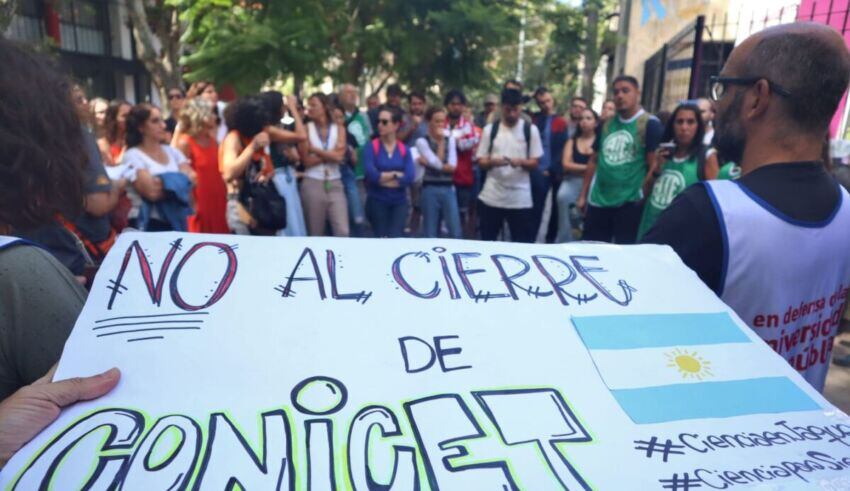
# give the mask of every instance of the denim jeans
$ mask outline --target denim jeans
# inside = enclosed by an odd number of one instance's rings
[[[574,227],[578,227],[580,223],[574,223],[571,219],[571,211],[574,207],[581,191],[583,181],[583,177],[579,176],[571,176],[564,179],[559,187],[557,196],[558,214],[558,233],[556,241],[558,243],[570,242],[574,239],[572,231]]]
[[[348,205],[348,213],[351,224],[352,236],[360,236],[365,222],[365,214],[360,195],[354,170],[348,165],[342,165],[340,168],[342,181]]]
[[[429,238],[437,238],[441,219],[445,222],[450,238],[461,239],[461,230],[460,217],[454,185],[435,185],[424,184],[422,189],[420,206],[422,211],[423,221],[423,236]]]
[[[288,166],[275,169],[275,173],[273,177],[273,182],[278,192],[286,200],[287,226],[277,232],[277,236],[294,237],[300,237],[307,236],[307,232],[301,200],[295,176],[295,172],[294,168]]]
[[[371,197],[367,197],[366,204],[366,213],[374,231],[374,235],[379,238],[395,238],[402,237],[407,219],[410,206],[408,202],[396,203],[388,203],[377,200]]]

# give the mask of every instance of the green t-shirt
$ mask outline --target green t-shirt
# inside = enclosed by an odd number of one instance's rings
[[[617,207],[629,202],[638,201],[643,198],[641,188],[647,172],[646,152],[647,148],[645,142],[647,127],[651,118],[645,112],[629,121],[625,122],[618,117],[613,118],[603,126],[597,154],[597,168],[589,198],[590,205],[601,207]]]
[[[717,179],[720,180],[737,180],[741,175],[741,169],[738,165],[733,162],[728,162],[720,168]]]
[[[664,164],[660,175],[656,180],[649,197],[644,204],[643,214],[638,233],[638,239],[642,238],[645,233],[653,226],[659,216],[672,202],[675,197],[691,185],[699,181],[698,165],[697,156],[693,155],[685,159],[671,159]]]
[[[352,114],[346,115],[346,130],[354,139],[357,143],[357,150],[358,156],[357,163],[355,167],[355,174],[357,178],[363,178],[364,174],[363,167],[363,150],[371,134],[371,127],[367,115],[359,110]]]

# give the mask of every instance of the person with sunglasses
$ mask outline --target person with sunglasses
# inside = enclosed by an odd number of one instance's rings
[[[169,115],[165,121],[166,127],[167,143],[172,141],[173,135],[176,129],[180,114],[185,102],[185,94],[181,88],[170,88],[167,94]]]
[[[716,111],[714,144],[721,158],[739,163],[743,172],[739,180],[714,180],[689,187],[671,203],[644,238],[644,242],[670,245],[693,271],[730,307],[817,390],[823,390],[834,337],[850,283],[850,195],[835,182],[822,161],[822,148],[833,116],[850,82],[850,54],[841,35],[829,26],[811,23],[796,23],[768,28],[750,37],[733,50],[719,77],[711,79],[711,95]]]
[[[377,126],[378,138],[373,139],[363,152],[364,166],[367,195],[366,204],[366,214],[376,237],[398,238],[402,236],[410,207],[407,197],[407,189],[415,178],[415,169],[410,150],[396,136],[403,117],[402,112],[394,106],[384,105],[378,109]]]

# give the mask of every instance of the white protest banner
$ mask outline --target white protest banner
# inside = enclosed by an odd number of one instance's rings
[[[442,240],[287,239],[205,235],[128,233],[121,236],[102,267],[62,357],[57,378],[90,375],[118,365],[123,373],[119,386],[104,398],[73,406],[13,458],[0,475],[2,489],[243,490],[445,490],[566,489],[702,491],[708,489],[850,489],[850,419],[827,402],[726,307],[667,247],[578,244],[548,246]],[[811,334],[827,339],[836,333],[833,325]]]

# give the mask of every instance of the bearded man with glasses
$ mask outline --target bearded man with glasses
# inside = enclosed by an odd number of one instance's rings
[[[723,159],[740,163],[743,175],[739,180],[698,183],[679,195],[644,238],[644,242],[670,245],[699,277],[776,351],[801,373],[818,391],[823,389],[833,342],[850,284],[850,195],[833,180],[822,160],[822,148],[833,116],[850,80],[850,54],[841,35],[829,27],[808,22],[767,28],[744,41],[731,54],[719,77],[712,78],[710,92],[716,111],[714,144]]]

